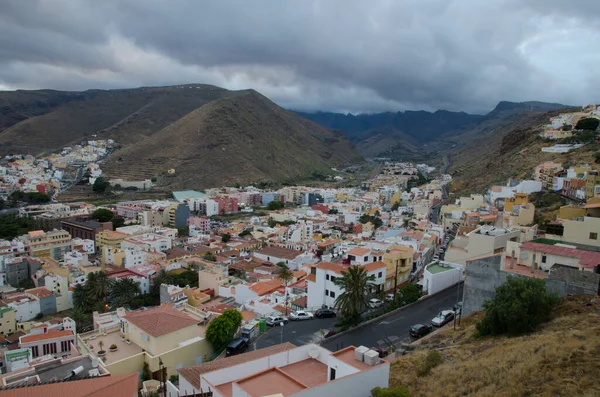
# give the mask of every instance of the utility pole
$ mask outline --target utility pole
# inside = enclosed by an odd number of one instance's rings
[[[396,263],[395,272],[395,276],[394,293],[394,302],[396,299],[397,290],[397,286],[398,268],[398,262]]]

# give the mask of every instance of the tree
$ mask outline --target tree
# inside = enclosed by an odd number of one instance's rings
[[[125,219],[122,217],[117,216],[112,219],[113,227],[114,231],[115,230],[120,227],[123,227],[125,224]]]
[[[204,259],[208,260],[209,261],[216,262],[216,257],[214,253],[210,251],[208,252],[207,252],[203,255]]]
[[[595,157],[595,162],[596,164],[600,164],[600,152],[598,152],[593,155],[594,159]]]
[[[165,269],[161,269],[155,276],[152,280],[152,282],[150,290],[150,294],[156,298],[160,297],[160,284],[173,284],[174,279],[172,275],[168,274]]]
[[[421,290],[414,284],[407,284],[398,289],[396,297],[397,302],[399,306],[403,306],[418,301],[422,294]]]
[[[98,221],[99,222],[108,222],[114,219],[114,213],[108,209],[104,208],[99,208],[92,213],[92,218]]]
[[[119,307],[127,307],[131,306],[135,298],[140,292],[139,283],[127,278],[123,278],[117,280],[111,285],[110,294],[112,306],[115,309]]]
[[[557,295],[546,290],[545,280],[534,278],[524,278],[508,277],[506,283],[497,287],[494,299],[484,303],[485,316],[477,325],[477,329],[481,335],[504,335],[515,336],[534,331],[539,324],[549,319],[551,312],[558,302]]]
[[[179,227],[177,228],[178,232],[178,235],[181,237],[189,236],[189,228],[187,227]]]
[[[74,288],[72,297],[74,309],[82,313],[90,313],[92,310],[92,303],[89,296],[88,297],[88,292],[84,284],[77,284]]]
[[[93,329],[91,311],[85,312],[77,308],[74,308],[69,316],[75,321],[78,332],[87,332],[87,330]]]
[[[105,302],[110,292],[111,288],[112,280],[108,278],[104,272],[99,272],[92,278],[88,278],[86,284],[86,288],[91,297],[92,297],[98,302]]]
[[[572,125],[568,124],[566,124],[561,127],[562,132],[563,131],[571,131],[572,129]]]
[[[13,214],[9,214],[0,216],[0,238],[5,239],[12,239],[33,230],[39,229],[37,222],[33,218],[27,217],[20,217]]]
[[[371,290],[375,279],[373,275],[368,275],[367,271],[364,267],[358,266],[350,266],[347,270],[342,272],[342,276],[335,279],[334,284],[344,291],[336,298],[335,307],[341,310],[343,317],[352,325],[360,323],[360,316],[368,307]]]
[[[268,203],[267,208],[269,210],[278,210],[283,208],[284,206],[284,205],[281,201],[275,200]]]
[[[339,213],[338,209],[334,208],[330,208],[332,209],[329,209],[328,214],[333,215],[337,214]]]
[[[600,120],[595,118],[584,118],[580,120],[576,123],[575,129],[578,130],[588,130],[595,131],[598,127],[600,124]]]
[[[221,241],[224,243],[226,243],[230,241],[231,239],[231,235],[228,233],[224,233],[226,234],[221,235]]]
[[[399,209],[400,205],[400,203],[398,202],[396,202],[392,205],[391,210],[392,211],[397,211]]]
[[[249,229],[245,229],[237,235],[239,236],[237,237],[244,237],[248,235],[251,235],[251,231]]]
[[[403,386],[398,386],[394,387],[390,387],[386,388],[377,387],[371,390],[371,397],[410,397],[410,394],[407,388]]]
[[[104,194],[110,186],[109,182],[106,178],[102,177],[98,177],[95,181],[93,185],[93,191],[96,193],[100,194]]]
[[[236,310],[225,310],[220,316],[210,322],[206,330],[205,335],[207,339],[213,346],[215,350],[223,349],[231,340],[234,336],[242,322],[242,314]]]
[[[277,264],[279,267],[277,274],[278,275],[278,279],[284,282],[285,287],[286,291],[286,297],[287,295],[287,290],[289,283],[293,280],[294,276],[293,272],[292,272],[286,264],[282,262],[281,262]],[[286,299],[286,315],[288,314],[287,311],[288,311],[287,298]]]

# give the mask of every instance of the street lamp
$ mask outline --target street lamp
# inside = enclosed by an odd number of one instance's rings
[[[159,357],[159,367],[161,379],[161,383],[163,391],[163,397],[166,397],[166,384],[165,380],[166,376],[164,365],[160,356]]]
[[[280,333],[281,337],[281,342],[279,343],[283,344],[283,332],[284,322],[282,322],[280,323],[281,331]]]

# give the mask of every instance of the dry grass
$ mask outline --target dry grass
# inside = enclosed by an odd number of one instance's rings
[[[416,351],[392,363],[390,379],[390,386],[405,385],[415,396],[600,396],[600,298],[587,296],[567,297],[556,312],[555,318],[533,334],[515,338],[475,338],[475,325],[481,313],[465,319],[460,328],[455,331],[450,327],[421,345]],[[430,349],[440,349],[443,361],[426,376],[420,378],[416,372]]]

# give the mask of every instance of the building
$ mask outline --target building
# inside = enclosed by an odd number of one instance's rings
[[[600,197],[600,178],[599,174],[597,170],[592,170],[587,172],[585,188],[585,199],[588,200],[595,197]]]
[[[37,328],[33,328],[31,333],[20,337],[19,342],[19,347],[23,349],[29,349],[31,352],[31,357],[34,359],[38,357],[50,355],[57,357],[66,357],[71,356],[73,350],[75,350],[75,337],[76,333],[73,329],[51,330],[46,332],[45,327],[42,332],[32,332],[37,330]]]
[[[555,241],[544,239],[539,239],[520,244],[511,242],[507,246],[505,258],[508,264],[507,268],[524,267],[529,268],[530,272],[534,273],[539,270],[548,272],[555,265],[559,265],[569,267],[581,271],[600,273],[600,252],[586,250],[577,248],[576,246],[559,243]]]
[[[187,220],[190,215],[190,210],[188,206],[182,203],[177,203],[169,206],[163,213],[163,224],[164,224],[170,227],[183,228],[187,226]]]
[[[415,252],[412,247],[400,246],[389,246],[383,256],[383,261],[386,266],[386,276],[387,274],[386,290],[393,290],[407,282],[408,282],[410,274],[414,270],[414,265],[413,261]]]
[[[499,228],[492,226],[482,226],[474,230],[464,236],[459,236],[451,242],[445,254],[445,260],[449,262],[464,265],[467,260],[496,253],[502,252],[505,248],[508,241],[520,241],[521,236],[521,232],[518,230]]]
[[[61,223],[61,228],[67,231],[74,238],[93,240],[95,240],[96,234],[103,231],[112,231],[113,227],[112,222],[83,221],[71,220],[62,220]]]
[[[139,212],[137,218],[142,226],[149,226],[156,227],[163,226],[163,216],[161,212],[154,210],[145,210]]]
[[[573,243],[596,247],[600,247],[600,201],[591,198],[584,207],[585,213],[583,217],[577,216],[570,219],[560,219],[560,225],[554,227],[552,233],[547,233],[546,236],[549,239],[556,240],[567,243]]]
[[[30,377],[27,384],[23,383],[24,376],[19,377],[16,382],[23,384],[18,386],[12,386],[5,390],[1,390],[3,397],[45,397],[58,396],[81,397],[96,396],[129,397],[136,396],[138,391],[138,374],[130,374],[121,376],[97,376],[87,379],[83,379],[66,382],[59,382],[49,383],[52,379],[45,381],[38,374],[35,380],[39,385],[33,385]],[[64,372],[64,379],[71,375],[73,368],[68,372]],[[82,367],[79,364],[76,368]]]
[[[4,274],[3,281],[12,286],[16,287],[23,282],[27,280],[30,280],[33,275],[42,268],[42,262],[37,259],[29,257],[18,257],[14,258],[0,258],[0,273]]]
[[[99,314],[94,312],[94,331],[77,335],[77,345],[81,353],[96,356],[102,341],[105,352],[106,368],[111,374],[119,375],[142,372],[145,363],[154,380],[162,377],[159,362],[163,363],[167,378],[176,374],[176,369],[202,363],[212,357],[213,349],[204,336],[207,319],[202,312],[194,308],[182,310],[175,309],[169,305],[162,305],[150,309],[127,312],[120,307],[117,311]],[[109,349],[113,344],[116,349]]]
[[[213,397],[280,396],[336,396],[359,397],[368,396],[374,387],[388,387],[390,363],[379,358],[378,353],[365,347],[350,346],[334,353],[315,344],[310,344],[299,347],[283,344],[179,370],[179,382],[178,387],[169,382],[166,389],[174,395],[186,395],[211,390]]]
[[[204,217],[194,217],[188,218],[187,223],[189,230],[189,235],[192,237],[196,237],[200,235],[205,235],[210,234],[210,218],[202,216]]]
[[[423,291],[429,294],[434,294],[459,283],[463,278],[463,266],[460,265],[442,261],[437,261],[426,266],[424,270],[423,287]]]
[[[120,247],[123,240],[130,236],[127,234],[114,231],[104,231],[97,233],[95,240],[97,249],[101,251],[104,246],[116,247]]]
[[[172,248],[173,240],[169,237],[156,234],[152,233],[127,237],[121,243],[121,248],[125,249],[129,249],[129,248],[141,250],[166,253],[165,252]]]
[[[238,200],[234,197],[219,196],[214,199],[217,202],[219,214],[226,214],[235,213],[239,212],[238,204]]]
[[[306,263],[316,263],[313,255],[301,250],[295,250],[273,246],[268,246],[252,253],[255,258],[275,264],[282,262],[288,266],[291,270],[298,270]]]
[[[6,336],[11,333],[16,332],[16,326],[15,311],[13,308],[6,306],[2,306],[0,309],[0,336]]]
[[[188,297],[185,293],[184,288],[175,285],[161,284],[160,287],[160,304],[165,304],[170,303],[175,308],[182,308],[186,304],[188,304]]]
[[[54,230],[47,233],[41,230],[36,231],[32,231],[22,237],[27,250],[31,256],[38,257],[48,256],[57,260],[62,260],[65,253],[71,250],[71,236],[67,231],[61,230]]]

